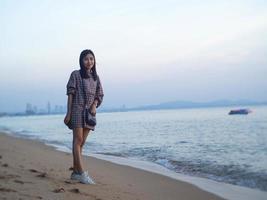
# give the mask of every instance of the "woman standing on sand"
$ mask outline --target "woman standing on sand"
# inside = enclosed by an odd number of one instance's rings
[[[82,163],[82,149],[90,130],[94,131],[95,126],[89,126],[85,121],[84,114],[85,104],[89,107],[92,114],[95,115],[96,113],[96,108],[98,108],[102,102],[104,94],[100,79],[96,71],[96,62],[94,54],[91,50],[86,49],[81,52],[79,60],[80,66],[80,70],[76,70],[71,73],[69,80],[67,84],[67,93],[68,97],[67,108],[67,112],[65,117],[64,122],[69,128],[73,130],[73,143],[72,147],[73,157],[73,171],[71,175],[71,179],[80,181],[81,183],[88,184],[94,184],[93,179],[89,176],[88,172],[84,170]]]

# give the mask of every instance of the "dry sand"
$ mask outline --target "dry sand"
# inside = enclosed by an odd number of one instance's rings
[[[128,166],[121,165],[92,157],[83,156],[84,166],[96,183],[95,185],[86,185],[70,180],[71,171],[69,169],[72,165],[72,154],[58,151],[54,148],[37,141],[13,137],[0,132],[0,199],[73,199],[112,200],[174,200],[194,200],[192,199],[203,200],[222,199],[222,198],[202,190],[194,185],[155,173],[146,171]]]

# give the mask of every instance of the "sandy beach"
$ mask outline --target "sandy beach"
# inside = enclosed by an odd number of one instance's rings
[[[1,199],[78,199],[106,200],[119,199],[128,200],[185,199],[189,200],[192,199],[204,200],[209,199],[223,199],[215,195],[202,190],[195,186],[185,182],[180,181],[158,174],[137,169],[132,167],[120,165],[107,161],[88,156],[83,156],[83,161],[86,168],[96,182],[96,185],[86,185],[70,180],[70,168],[72,165],[72,154],[58,151],[54,148],[46,145],[38,141],[14,137],[1,133],[0,138],[0,195]]]

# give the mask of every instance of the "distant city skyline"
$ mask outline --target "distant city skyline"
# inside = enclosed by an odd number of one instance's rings
[[[267,106],[267,101],[255,101],[246,99],[242,99],[234,101],[229,100],[225,99],[220,100],[205,102],[180,101],[162,102],[157,104],[143,105],[135,107],[128,107],[124,104],[120,106],[116,107],[112,107],[106,108],[101,107],[98,112],[117,112],[138,111],[151,110],[174,109],[192,108],[225,107],[231,107],[236,109],[247,108],[253,106]],[[24,111],[2,112],[0,112],[0,116],[11,115],[36,115],[59,114],[65,114],[67,110],[67,105],[54,105],[49,102],[48,101],[46,107],[42,107],[40,108],[35,105],[30,104],[32,103],[27,103]]]
[[[62,113],[66,112],[67,108],[67,106],[65,105],[54,105],[52,104],[48,101],[46,105],[47,106],[39,107],[30,103],[28,103],[26,104],[24,112],[21,113],[30,114],[49,114]],[[17,111],[18,113],[20,112],[18,111]]]
[[[66,105],[67,100],[66,91],[66,85],[71,71],[79,69],[79,55],[82,50],[88,48],[93,50],[96,56],[97,68],[105,93],[102,108],[127,107],[134,107],[172,101],[187,101],[204,102],[225,99],[233,100],[246,99],[257,101],[267,101],[267,95],[267,2],[259,0],[212,1],[208,0],[201,1],[193,0],[187,1],[177,0],[155,1],[124,1],[120,0],[110,1],[54,1],[50,0],[38,1],[29,0],[25,1],[3,0],[0,4],[0,36],[1,40],[0,51],[0,89],[1,93],[0,104],[0,112],[11,112],[24,111],[27,103],[41,107],[49,101],[56,105]]]

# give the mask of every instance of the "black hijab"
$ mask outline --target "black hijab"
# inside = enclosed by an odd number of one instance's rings
[[[91,68],[94,81],[98,80],[97,79],[96,65],[96,61],[95,56],[92,50],[88,49],[86,49],[82,51],[79,58],[80,69],[80,73],[82,78],[89,78],[88,73],[87,75],[87,70],[85,68],[83,64],[83,58],[88,54],[92,54],[94,58],[94,64],[92,68]]]

